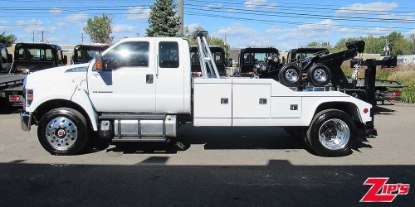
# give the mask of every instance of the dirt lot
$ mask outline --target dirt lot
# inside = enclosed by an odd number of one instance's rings
[[[308,152],[301,141],[288,135],[281,128],[196,128],[189,126],[182,127],[179,135],[183,145],[142,144],[122,148],[111,145],[105,149],[76,156],[52,156],[42,149],[36,138],[36,127],[29,133],[20,131],[18,114],[5,114],[0,116],[0,206],[30,205],[54,206],[58,205],[69,206],[79,205],[98,206],[133,206],[142,205],[146,206],[171,205],[179,206],[212,205],[227,206],[232,205],[265,206],[287,205],[314,206],[324,204],[330,206],[356,206],[369,187],[361,184],[369,177],[391,177],[389,183],[407,183],[415,186],[415,136],[413,130],[415,126],[415,105],[398,104],[384,106],[376,117],[376,126],[379,132],[379,136],[366,142],[365,146],[355,151],[350,156],[337,158],[328,158],[316,156]],[[414,204],[414,186],[412,186],[409,195],[397,197],[393,204],[396,206]]]

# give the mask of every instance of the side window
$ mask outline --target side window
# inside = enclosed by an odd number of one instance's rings
[[[58,59],[60,62],[63,58],[62,55],[62,51],[60,50],[57,51]]]
[[[255,53],[254,58],[255,56],[254,63],[260,62],[264,62],[266,58],[266,54],[264,53]]]
[[[44,59],[47,60],[53,60],[53,54],[51,49],[45,49],[44,51],[42,50],[41,49],[42,53],[45,52],[46,54]],[[43,56],[43,54],[41,55]]]
[[[119,45],[110,51],[110,52],[103,56],[103,59],[106,65],[107,69],[115,69],[123,67],[148,67],[149,61],[149,55],[148,57],[149,49],[149,42],[127,42]]]
[[[83,50],[77,50],[76,53],[77,59],[78,61],[82,61],[83,60],[82,51]]]
[[[250,63],[252,58],[252,54],[250,53],[245,53],[244,56],[244,63]]]
[[[191,57],[191,60],[192,64],[199,64],[199,56],[197,52],[192,52],[190,53]]]
[[[1,54],[1,62],[6,63],[7,61],[7,52],[6,48],[2,48],[0,52]]]
[[[178,68],[179,66],[179,56],[178,43],[176,42],[160,42],[159,45],[159,66],[162,68]]]
[[[216,63],[221,63],[222,61],[222,53],[221,52],[218,52],[214,53],[214,58]]]

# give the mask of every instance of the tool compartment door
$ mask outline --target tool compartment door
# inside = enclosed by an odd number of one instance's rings
[[[233,120],[235,124],[238,119],[269,119],[271,112],[271,99],[270,101],[271,93],[271,84],[265,84],[233,83]]]
[[[228,79],[210,79],[194,78],[194,112],[194,126],[232,126],[232,80]]]

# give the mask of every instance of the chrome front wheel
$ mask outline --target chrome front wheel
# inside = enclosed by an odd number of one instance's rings
[[[67,150],[69,149],[76,143],[78,135],[78,131],[76,126],[73,121],[66,117],[57,117],[53,119],[47,124],[45,131],[46,133],[46,137],[50,145],[55,149],[61,151]]]
[[[88,141],[88,137],[87,122],[86,118],[79,112],[73,109],[69,108],[59,108],[51,110],[44,115],[42,117],[39,123],[38,130],[38,137],[40,142],[44,149],[53,154],[66,155],[73,154],[77,154],[85,148]]]

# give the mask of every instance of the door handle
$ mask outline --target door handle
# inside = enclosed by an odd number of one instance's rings
[[[154,80],[153,74],[147,74],[146,77],[146,83],[149,84],[153,84]]]
[[[267,99],[265,98],[260,98],[259,100],[259,104],[262,105],[266,105],[267,103]]]

